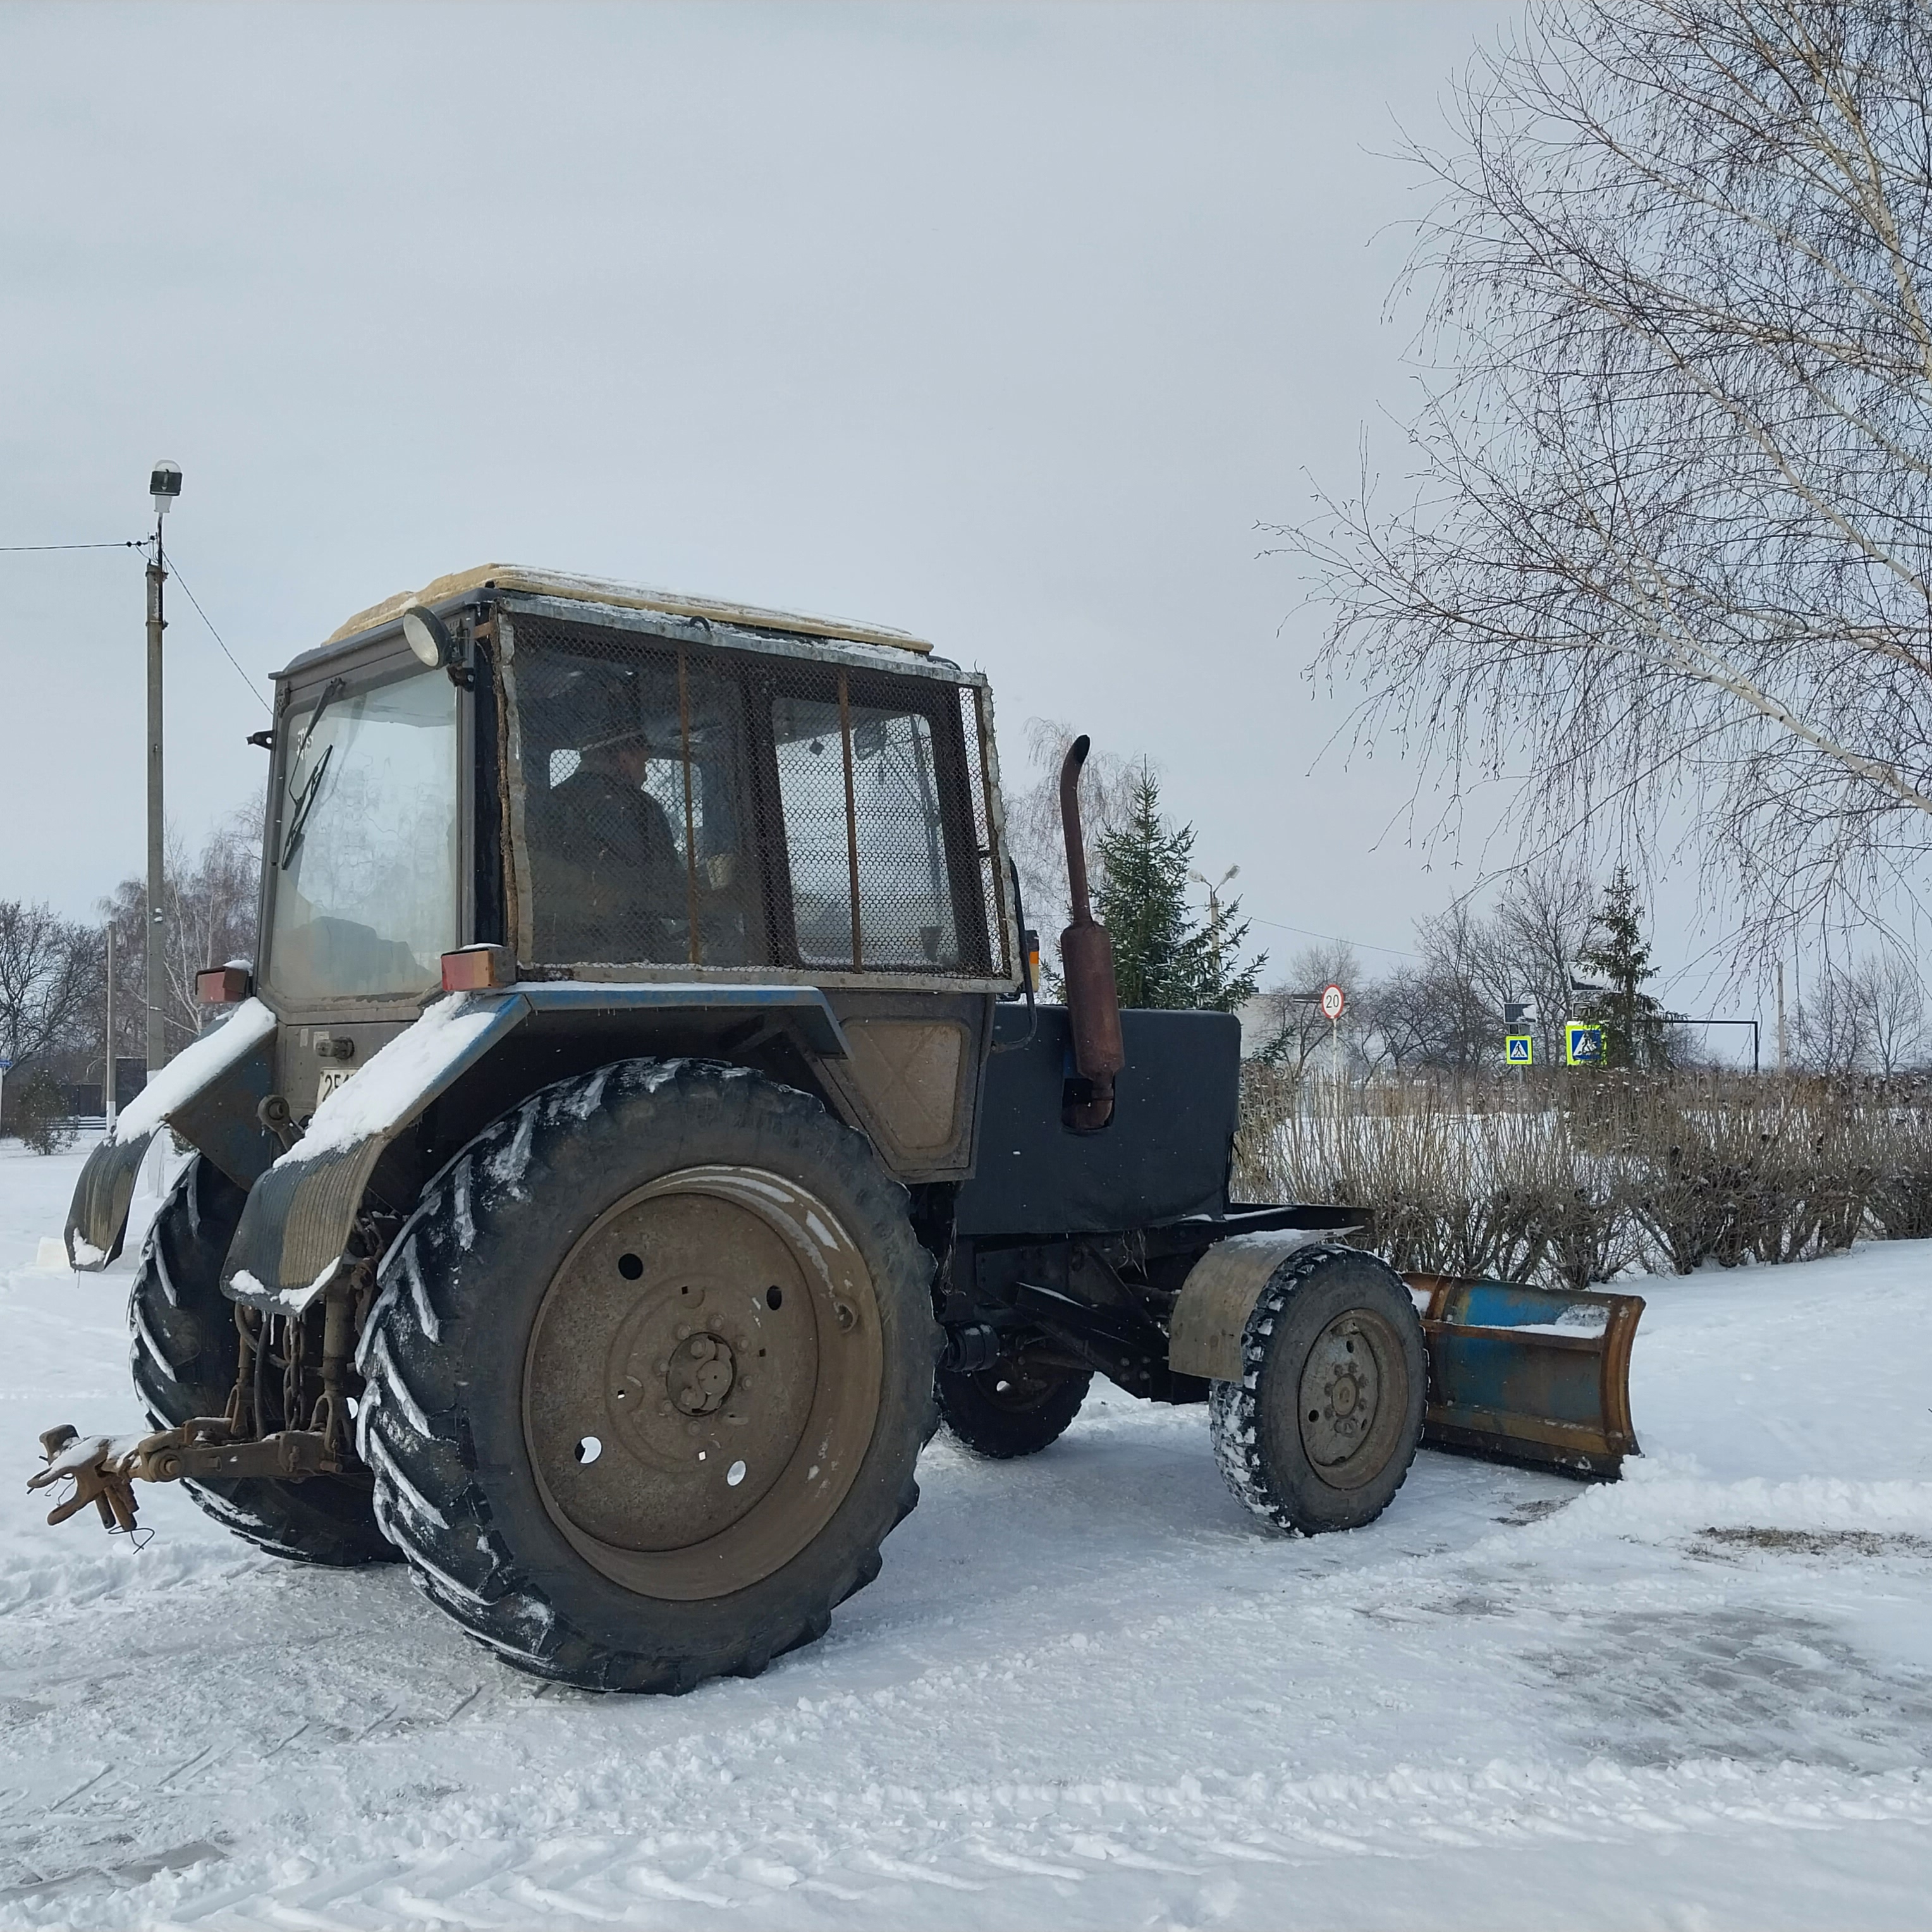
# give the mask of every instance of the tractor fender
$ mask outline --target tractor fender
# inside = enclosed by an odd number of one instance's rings
[[[1336,1240],[1345,1230],[1328,1228],[1276,1231],[1233,1235],[1217,1243],[1193,1265],[1186,1276],[1170,1317],[1168,1366],[1176,1373],[1220,1382],[1240,1382],[1244,1376],[1243,1339],[1250,1316],[1264,1289],[1282,1264],[1310,1244]]]
[[[434,1000],[418,1020],[389,1041],[316,1107],[302,1138],[280,1154],[251,1188],[224,1265],[221,1285],[231,1299],[276,1315],[300,1314],[328,1286],[345,1258],[369,1180],[386,1148],[437,1099],[533,1016],[594,1016],[644,1010],[721,1006],[765,1012],[794,1028],[815,1052],[842,1058],[848,1051],[844,1035],[823,992],[810,986],[707,984],[529,982],[487,993],[454,993]]]
[[[269,1090],[277,1018],[261,1000],[250,998],[240,1004],[224,1022],[191,1043],[153,1076],[142,1091],[119,1112],[113,1130],[92,1152],[76,1184],[64,1233],[70,1264],[78,1270],[97,1273],[110,1265],[122,1251],[136,1178],[155,1133],[165,1124],[199,1149],[237,1184],[246,1188],[268,1166],[274,1148],[256,1118],[259,1103]]]

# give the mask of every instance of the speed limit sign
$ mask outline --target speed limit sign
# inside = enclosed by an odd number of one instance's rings
[[[1344,1010],[1345,1001],[1343,991],[1339,985],[1331,982],[1323,987],[1320,998],[1320,1006],[1322,1014],[1333,1022],[1339,1020]]]

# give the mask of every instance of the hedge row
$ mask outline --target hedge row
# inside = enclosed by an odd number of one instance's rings
[[[1859,1238],[1932,1236],[1932,1108],[1922,1096],[1816,1082],[1604,1079],[1537,1106],[1520,1096],[1410,1088],[1379,1094],[1374,1111],[1319,1112],[1271,1069],[1247,1069],[1234,1184],[1240,1198],[1342,1202],[1373,1212],[1376,1245],[1397,1268],[1580,1287],[1634,1268],[1686,1274],[1706,1263],[1786,1262],[1843,1250]]]

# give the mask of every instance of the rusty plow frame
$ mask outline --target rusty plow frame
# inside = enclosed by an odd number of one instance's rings
[[[1585,1478],[1615,1479],[1624,1456],[1640,1453],[1631,1420],[1628,1379],[1632,1347],[1645,1301],[1637,1295],[1586,1290],[1551,1290],[1432,1273],[1404,1275],[1422,1322],[1430,1370],[1423,1441],[1426,1447],[1550,1468]]]

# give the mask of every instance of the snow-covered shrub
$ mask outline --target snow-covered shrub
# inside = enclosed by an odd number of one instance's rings
[[[11,1112],[13,1126],[24,1144],[36,1154],[50,1154],[61,1151],[72,1144],[78,1132],[64,1091],[50,1070],[40,1066],[26,1074],[21,1080]]]
[[[1400,1270],[1569,1284],[1605,1278],[1624,1263],[1628,1242],[1619,1237],[1620,1202],[1613,1171],[1578,1142],[1552,1108],[1486,1108],[1423,1086],[1392,1090],[1371,1111],[1306,1112],[1289,1084],[1266,1068],[1252,1070],[1236,1157],[1237,1189],[1246,1198],[1337,1202],[1365,1208],[1373,1216],[1373,1246]]]
[[[1720,1109],[1708,1114],[1676,1108],[1660,1096],[1660,1102],[1647,1110],[1631,1137],[1629,1155],[1630,1204],[1653,1263],[1686,1275],[1711,1259],[1734,1267],[1751,1250],[1747,1231],[1761,1219],[1756,1196],[1767,1185],[1762,1171],[1764,1152],[1754,1132],[1735,1114]]]
[[[1852,1088],[1826,1082],[1758,1084],[1661,1082],[1636,1112],[1630,1142],[1633,1205],[1655,1262],[1684,1274],[1711,1259],[1727,1268],[1750,1259],[1775,1264],[1845,1249],[1862,1230],[1879,1166],[1876,1114]]]
[[[1346,1202],[1373,1214],[1375,1246],[1400,1268],[1582,1288],[1639,1264],[1682,1274],[1702,1265],[1790,1262],[1843,1249],[1874,1224],[1889,1234],[1932,1234],[1932,1114],[1840,1082],[1746,1080],[1732,1076],[1564,1076],[1529,1085],[1389,1084],[1352,1093],[1341,1114],[1274,1069],[1248,1068],[1234,1169],[1240,1198]]]
[[[1932,1112],[1921,1104],[1884,1109],[1882,1122],[1876,1135],[1875,1168],[1868,1203],[1872,1219],[1888,1239],[1932,1238]]]
[[[1568,1117],[1554,1114],[1548,1154],[1552,1174],[1544,1192],[1542,1209],[1546,1252],[1542,1278],[1546,1286],[1581,1289],[1610,1280],[1641,1259],[1641,1241],[1630,1209],[1623,1162],[1587,1144]]]
[[[1843,1252],[1867,1229],[1875,1190],[1886,1157],[1886,1124],[1881,1110],[1850,1093],[1822,1088],[1804,1120],[1804,1146],[1792,1162],[1798,1178],[1791,1192],[1805,1196],[1804,1216],[1814,1226],[1815,1252]],[[1760,1259],[1799,1258],[1796,1254],[1776,1255],[1760,1249]]]

